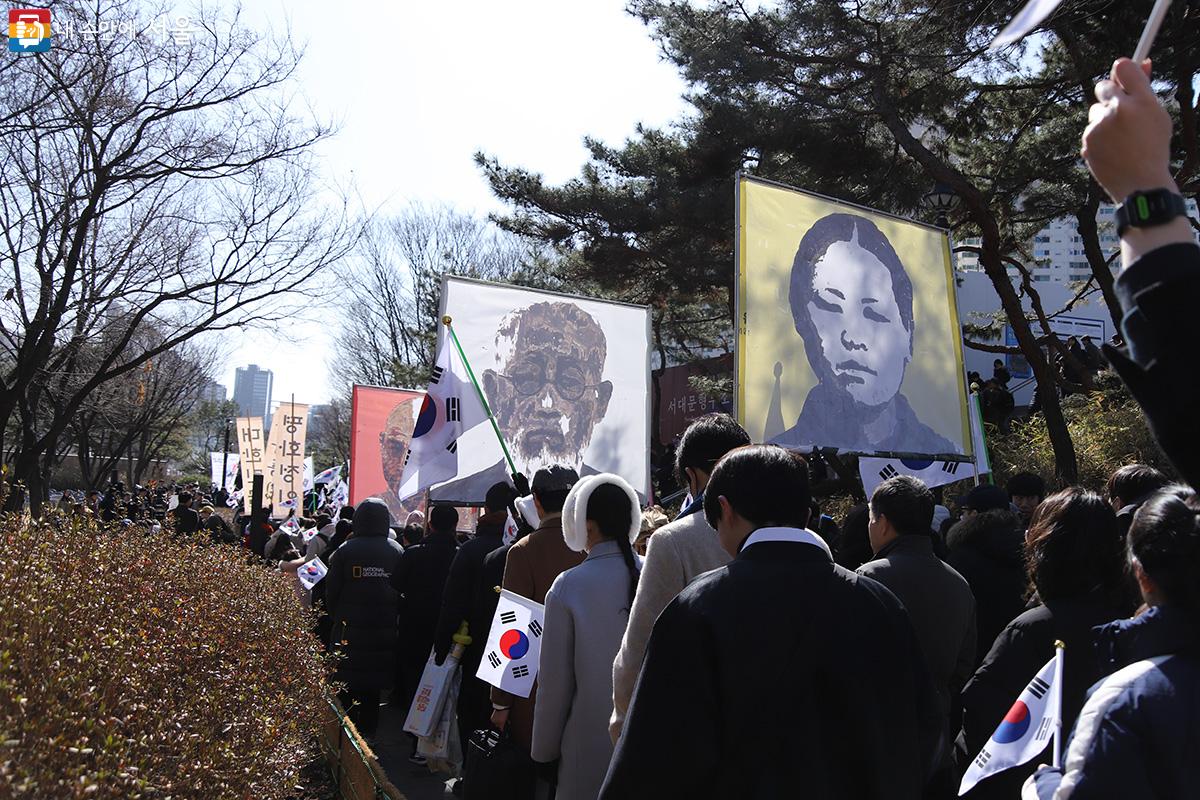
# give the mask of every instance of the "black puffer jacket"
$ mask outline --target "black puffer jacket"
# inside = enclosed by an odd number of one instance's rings
[[[337,678],[355,688],[384,689],[393,686],[396,664],[398,595],[389,583],[404,550],[388,537],[390,518],[386,504],[372,497],[362,502],[354,512],[353,535],[331,557],[326,578],[325,602],[332,621],[330,647],[347,655],[339,664]]]
[[[992,510],[965,518],[953,526],[946,535],[949,552],[947,562],[966,579],[976,600],[977,626],[977,653],[975,665],[979,665],[990,650],[996,637],[1015,618],[1025,610],[1027,581],[1023,555],[1023,538],[1017,516],[1008,510]]]
[[[453,646],[453,636],[463,621],[467,621],[472,642],[464,654],[462,661],[464,668],[473,671],[480,662],[491,622],[490,616],[485,620],[474,615],[474,604],[486,556],[502,545],[503,530],[507,519],[507,512],[489,512],[479,519],[474,536],[460,547],[454,557],[445,582],[441,607],[435,633],[434,647],[438,661],[443,662]]]

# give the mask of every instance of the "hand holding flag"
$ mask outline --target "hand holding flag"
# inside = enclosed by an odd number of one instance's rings
[[[321,581],[327,573],[327,566],[322,562],[320,558],[315,558],[298,567],[297,576],[306,590],[311,591],[315,585]]]
[[[958,792],[959,797],[971,790],[978,782],[995,773],[1027,763],[1043,751],[1052,736],[1055,741],[1054,764],[1058,766],[1061,723],[1062,656],[1062,643],[1058,641],[1056,655],[1038,673],[1022,692],[989,740],[965,772]]]

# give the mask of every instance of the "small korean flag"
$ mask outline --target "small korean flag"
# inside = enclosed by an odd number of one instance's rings
[[[475,676],[496,687],[522,697],[529,697],[537,674],[541,639],[544,632],[544,606],[503,589],[484,650],[484,657]]]
[[[508,511],[507,516],[502,535],[502,544],[507,545],[512,544],[516,539],[519,534],[519,528],[510,511]]]
[[[315,558],[300,566],[297,573],[298,578],[306,590],[311,591],[315,585],[323,579],[327,573],[327,567],[319,558]]]

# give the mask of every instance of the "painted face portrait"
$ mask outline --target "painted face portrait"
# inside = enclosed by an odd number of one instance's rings
[[[496,369],[485,370],[482,383],[499,425],[505,433],[519,469],[526,469],[556,463],[580,467],[595,427],[607,411],[613,388],[611,383],[602,379],[607,350],[604,332],[591,316],[572,303],[540,302],[506,317],[496,337]]]
[[[804,341],[807,357],[820,383],[848,396],[856,404],[873,409],[889,403],[899,392],[913,348],[912,286],[897,255],[881,232],[867,219],[847,214],[832,214],[818,221],[804,237],[798,250],[792,276],[791,300],[796,329]]]
[[[387,418],[384,428],[380,435],[380,452],[382,472],[389,488],[398,486],[401,479],[414,425],[413,407],[411,401],[401,401],[391,412]]]

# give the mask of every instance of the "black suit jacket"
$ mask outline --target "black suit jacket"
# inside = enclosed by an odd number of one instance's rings
[[[1105,354],[1143,410],[1158,443],[1187,482],[1194,488],[1200,489],[1200,414],[1196,413],[1196,399],[1200,392],[1200,367],[1195,324],[1196,312],[1200,305],[1200,249],[1194,244],[1174,244],[1151,251],[1126,269],[1116,281],[1115,288],[1125,313],[1121,325],[1126,347],[1121,349],[1105,346]]]
[[[776,798],[917,800],[942,750],[937,703],[911,626],[901,603],[883,585],[834,565],[825,551],[808,544],[763,541],[746,547],[732,563],[698,578],[667,607],[656,621],[622,734],[600,796],[609,800],[647,798]]]

